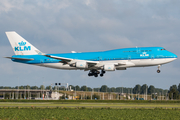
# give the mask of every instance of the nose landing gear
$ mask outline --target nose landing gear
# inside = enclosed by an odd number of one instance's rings
[[[158,70],[157,69],[157,73],[160,73],[162,71]]]
[[[157,73],[158,73],[162,72],[160,70],[161,65],[158,65],[158,68]]]

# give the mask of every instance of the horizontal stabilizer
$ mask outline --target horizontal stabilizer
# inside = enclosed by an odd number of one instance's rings
[[[9,57],[4,57],[6,58],[19,60],[23,60],[27,61],[34,60],[33,58],[28,59],[26,58],[21,58]]]

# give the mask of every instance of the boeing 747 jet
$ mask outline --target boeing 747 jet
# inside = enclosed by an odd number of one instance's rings
[[[6,34],[12,47],[15,54],[11,57],[5,57],[10,59],[14,62],[16,62],[34,65],[53,68],[59,69],[72,70],[80,70],[89,71],[88,76],[92,76],[96,77],[100,74],[101,78],[105,73],[106,71],[125,70],[128,68],[133,67],[138,67],[157,66],[158,68],[157,73],[160,73],[160,66],[167,63],[171,62],[177,59],[177,57],[175,54],[168,51],[162,47],[144,47],[126,48],[110,50],[106,51],[94,52],[85,52],[77,53],[74,51],[71,53],[47,54],[42,52],[32,45],[18,34],[16,32],[12,31],[13,32],[6,32]]]

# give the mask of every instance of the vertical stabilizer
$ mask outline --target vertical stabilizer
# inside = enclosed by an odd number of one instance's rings
[[[18,34],[16,32],[12,31],[13,32],[6,32],[6,34],[12,47],[15,54],[16,55],[32,55],[41,54],[41,52],[27,41]]]

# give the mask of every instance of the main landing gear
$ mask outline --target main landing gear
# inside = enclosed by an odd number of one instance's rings
[[[158,73],[162,72],[160,70],[161,65],[158,65],[158,68],[157,73]]]
[[[90,71],[88,75],[89,76],[99,77],[98,76],[99,73],[101,77],[103,77],[105,73],[105,71],[103,70],[101,70],[101,74],[98,70],[90,70]]]
[[[100,76],[103,77],[105,73],[104,69],[103,71],[102,69]]]

